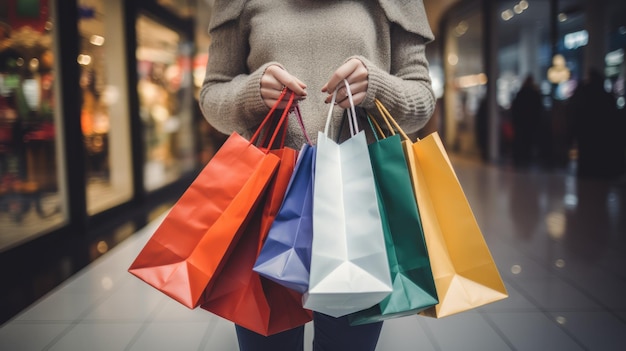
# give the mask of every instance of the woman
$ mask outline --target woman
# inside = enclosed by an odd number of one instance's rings
[[[375,111],[374,99],[378,99],[388,108],[405,132],[412,133],[423,127],[431,116],[435,104],[424,47],[433,38],[421,0],[396,1],[388,0],[361,0],[357,1],[335,0],[216,0],[209,28],[211,40],[207,70],[200,96],[200,106],[209,124],[226,135],[236,131],[246,137],[251,136],[285,87],[296,94],[307,132],[314,142],[318,131],[323,130],[332,94],[337,89],[337,104],[332,121],[334,130],[338,128],[344,108],[350,107],[343,81],[349,81],[354,103],[367,110]],[[351,328],[345,318],[334,318],[318,313],[314,313],[314,350],[375,350],[382,322]],[[237,325],[237,333],[241,350],[302,350],[304,327],[298,328],[265,338]],[[299,150],[306,139],[298,124],[290,122],[285,145]]]

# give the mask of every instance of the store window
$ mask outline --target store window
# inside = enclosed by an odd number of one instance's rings
[[[87,206],[88,214],[92,215],[130,200],[133,194],[132,170],[127,81],[124,68],[126,57],[124,50],[124,31],[122,1],[98,0],[80,0],[79,5],[79,17],[80,53],[78,59],[81,69],[80,84],[82,92],[81,126],[85,145],[85,157],[87,188]]]
[[[59,89],[55,80],[56,69],[55,58],[57,50],[51,2],[44,0],[5,0],[0,3],[0,229],[0,252],[48,232],[64,224],[67,218],[61,172],[64,160],[61,156],[62,141],[59,137],[61,118],[59,107]]]
[[[157,3],[182,18],[190,18],[194,16],[197,3],[196,5],[197,0],[158,0]],[[210,1],[208,1],[200,1],[206,3]]]
[[[193,112],[193,87],[191,74],[193,43],[182,34],[144,15],[140,15],[136,21],[138,47],[136,53],[138,68],[138,90],[140,106],[140,115],[143,125],[143,136],[145,153],[144,176],[144,186],[147,191],[151,191],[178,180],[180,176],[196,168],[195,138]]]
[[[553,86],[557,87],[559,83],[551,83],[550,80],[564,81],[569,79],[569,72],[562,56],[552,57],[551,28],[550,14],[551,10],[550,0],[535,1],[511,0],[501,2],[494,13],[495,19],[497,45],[496,49],[499,74],[496,84],[496,97],[498,109],[499,141],[501,159],[513,159],[516,164],[525,165],[535,161],[547,141],[541,142],[541,138],[549,138],[551,134],[551,123],[547,111],[552,105],[551,94]],[[518,95],[523,86],[525,91]]]
[[[197,50],[194,58],[193,69],[194,96],[196,100],[199,100],[199,95],[205,76],[209,55],[209,50],[211,39],[208,29],[210,19],[213,8],[213,1],[198,1],[196,5],[195,15],[194,19],[196,28],[195,43]],[[200,151],[198,157],[199,164],[204,165],[209,161],[229,136],[218,131],[211,125],[206,120],[198,108],[196,125],[198,140],[198,147]],[[199,103],[195,103],[197,107]]]
[[[447,24],[445,41],[444,62],[446,80],[444,100],[445,112],[444,121],[446,141],[452,151],[469,156],[476,156],[480,153],[477,144],[476,130],[477,117],[480,105],[485,94],[487,78],[483,65],[483,34],[482,17],[480,2],[468,2],[467,6],[460,8],[451,14]]]
[[[585,51],[589,49],[590,37],[590,32],[586,29],[587,15],[583,0],[568,0],[564,1],[560,1],[556,20],[558,30],[557,34],[558,40],[555,55],[553,58],[552,64],[548,69],[548,81],[554,85],[553,94],[553,100],[556,104],[556,109],[563,101],[567,101],[573,95],[576,88],[585,78],[586,73],[584,67],[588,64],[585,61]],[[564,73],[553,77],[550,72],[560,66]]]
[[[514,0],[501,3],[496,11],[497,21],[497,55],[500,74],[497,83],[497,98],[498,106],[505,110],[510,109],[514,97],[526,78],[531,76],[536,86],[540,85],[548,80],[547,73],[552,64],[550,36],[550,1],[524,1]],[[561,69],[558,59],[555,68]]]
[[[626,111],[626,62],[625,58],[626,44],[626,3],[622,1],[613,1],[610,6],[608,22],[608,51],[605,55],[605,74],[610,83],[610,89],[616,98],[617,106],[619,110]],[[621,123],[626,126],[626,117],[622,112]]]

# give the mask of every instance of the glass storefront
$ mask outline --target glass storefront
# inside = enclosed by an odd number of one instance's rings
[[[153,191],[178,179],[183,174],[192,170],[196,167],[193,108],[194,104],[193,96],[194,90],[192,79],[192,65],[193,43],[182,34],[142,14],[136,21],[137,35],[137,48],[136,53],[137,61],[139,104],[139,112],[143,125],[143,133],[145,153],[144,176],[145,191]]]
[[[502,158],[512,159],[516,162],[525,163],[541,154],[551,134],[550,116],[546,111],[551,105],[551,86],[547,72],[560,77],[565,64],[564,60],[553,60],[552,51],[550,19],[551,7],[549,0],[537,1],[512,0],[499,3],[495,10],[496,42],[497,61],[499,72],[496,87],[497,116],[499,129],[499,153]],[[517,95],[522,86],[526,87],[523,94]],[[557,63],[554,67],[551,67],[553,61]]]
[[[445,80],[444,109],[445,140],[452,151],[467,155],[474,155],[478,153],[476,141],[476,127],[478,111],[485,92],[485,86],[487,79],[483,64],[483,29],[482,22],[483,16],[479,6],[465,6],[452,13],[446,23],[445,38],[445,47],[443,56]],[[481,4],[473,1],[471,5]]]
[[[609,51],[605,57],[606,64],[605,73],[610,82],[611,89],[616,98],[618,110],[626,110],[626,91],[625,87],[626,69],[626,60],[624,59],[626,48],[626,23],[616,26],[610,30]]]
[[[569,0],[559,2],[557,17],[557,40],[553,54],[552,60],[547,67],[542,67],[547,81],[552,85],[552,100],[557,104],[554,107],[558,109],[561,102],[566,101],[572,96],[579,82],[585,79],[585,51],[589,42],[589,32],[586,28],[587,16],[584,5],[584,0]]]
[[[499,107],[506,110],[510,109],[512,102],[524,79],[530,76],[537,85],[547,80],[546,73],[551,62],[550,23],[549,19],[550,9],[549,1],[507,1],[499,4],[497,11],[498,18],[497,22],[497,49],[498,63],[500,75],[497,84],[497,102]]]
[[[5,0],[0,3],[0,229],[0,252],[64,224],[67,220],[62,171],[63,167],[61,117],[59,102],[59,87],[55,75],[57,71],[55,59],[58,52],[52,2],[45,0]]]
[[[182,18],[189,18],[193,17],[197,7],[202,6],[200,3],[206,3],[211,2],[214,0],[209,1],[199,0],[157,0],[157,3]]]
[[[80,66],[80,85],[82,93],[81,126],[85,148],[87,211],[91,215],[128,201],[132,198],[133,192],[130,132],[130,120],[128,108],[128,84],[126,74],[119,68],[125,66],[126,56],[123,45],[115,45],[124,42],[123,8],[121,1],[91,0],[80,0],[79,5],[79,21],[80,51],[78,59]]]
[[[196,99],[199,99],[199,93],[205,76],[207,63],[209,56],[209,48],[211,40],[208,30],[209,23],[213,6],[213,1],[197,1],[194,17],[195,25],[195,38],[196,53],[194,58],[193,69],[194,95]],[[198,109],[198,119],[196,123],[196,128],[198,132],[198,141],[200,152],[198,161],[202,165],[207,163],[227,138],[228,136],[218,131],[209,124]],[[165,1],[177,1],[175,0],[162,0]]]
[[[444,112],[446,141],[453,151],[472,157],[488,143],[486,139],[497,135],[497,142],[490,144],[497,148],[494,161],[508,161],[516,157],[515,139],[519,141],[524,133],[514,122],[514,101],[526,81],[540,96],[540,107],[527,115],[532,115],[533,136],[523,140],[523,144],[532,145],[530,151],[533,162],[551,167],[567,167],[576,155],[571,119],[571,100],[577,88],[584,83],[593,68],[605,76],[605,90],[613,93],[618,108],[623,110],[626,103],[624,84],[626,65],[624,58],[626,47],[626,2],[619,0],[592,1],[586,0],[511,0],[495,1],[466,0],[460,2],[446,13],[443,21],[444,39],[443,61],[445,77]],[[482,112],[481,103],[488,99],[487,117]],[[487,33],[482,33],[485,18],[492,29]],[[485,126],[497,128],[495,134],[482,130]],[[491,85],[494,91],[484,96]],[[482,50],[487,44],[489,52]],[[489,123],[480,123],[486,118]]]
[[[214,147],[210,141],[199,138],[207,124],[198,113],[193,76],[195,45],[191,22],[195,1],[152,0],[139,3],[102,0],[78,0],[67,2],[44,0],[0,0],[0,253],[50,233],[61,239],[65,232],[90,230],[89,224],[107,222],[107,216],[132,203],[142,206],[144,202],[151,203],[151,192],[160,199],[176,192],[182,182],[211,157]],[[63,8],[63,17],[76,21],[76,27],[66,20],[56,29],[54,11]],[[128,62],[136,60],[136,77],[128,76]],[[73,99],[63,99],[62,91],[77,97]]]
[[[199,112],[198,102],[194,100],[193,68],[200,70],[207,53],[195,63],[193,58],[196,53],[193,15],[197,0],[0,0],[0,266],[7,268],[0,271],[1,321],[24,308],[162,213],[182,194],[194,175],[212,155],[216,144],[206,130],[208,125]]]

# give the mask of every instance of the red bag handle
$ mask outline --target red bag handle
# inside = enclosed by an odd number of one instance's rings
[[[269,151],[275,140],[278,134],[282,132],[281,147],[285,144],[284,143],[286,132],[286,125],[283,127],[293,103],[295,94],[291,92],[285,108],[274,130],[268,144],[266,138],[270,135],[268,131],[265,138],[259,148],[266,149],[265,151]],[[262,130],[266,127],[267,123],[271,120],[273,115],[276,110],[278,105],[282,102],[287,94],[287,89],[285,88],[281,93],[281,94],[253,135],[250,139],[251,144],[256,142],[260,135]]]
[[[305,137],[308,144],[311,145],[313,144],[306,131],[301,113],[300,111],[299,104],[296,103],[293,108],[295,112],[297,119]]]

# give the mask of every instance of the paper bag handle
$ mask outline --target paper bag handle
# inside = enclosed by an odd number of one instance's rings
[[[359,132],[358,128],[357,117],[353,100],[350,87],[348,81],[344,79],[344,83],[346,87],[346,91],[350,104],[350,108],[348,111],[348,117],[350,128],[351,136],[355,135]],[[324,134],[328,136],[330,126],[330,122],[332,118],[332,114],[336,99],[338,88],[333,93],[328,114],[324,131]]]
[[[291,108],[293,104],[295,94],[291,92],[286,106],[274,130],[268,143],[266,145],[267,137],[263,142],[263,146],[267,145],[267,152],[271,148],[278,134],[283,130],[282,133],[285,134],[286,132],[286,128],[283,129],[282,127]],[[285,88],[281,93],[281,94],[264,119],[259,126],[254,134],[250,139],[251,144],[256,142],[260,135],[263,129],[271,119],[274,113],[278,106],[284,99],[287,94],[287,89]]]
[[[300,105],[296,103],[293,107],[292,109],[293,109],[306,140],[309,145],[313,145],[313,144],[306,131],[301,113],[299,106]]]
[[[375,103],[377,108],[379,112],[393,136],[394,135],[396,130],[405,140],[411,140],[398,124],[381,102],[377,99],[375,99]],[[393,127],[390,125],[393,124]]]
[[[377,141],[381,138],[385,138],[386,136],[379,124],[373,116],[368,113],[367,116],[368,121],[373,132],[373,134]]]

